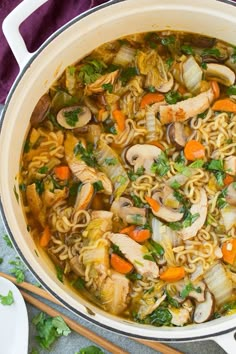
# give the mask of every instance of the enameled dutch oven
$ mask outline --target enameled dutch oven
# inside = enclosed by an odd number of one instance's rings
[[[28,52],[19,31],[19,26],[24,20],[47,0],[24,0],[5,20],[3,24],[3,30],[9,44],[19,64],[21,70],[8,96],[2,116],[0,143],[0,190],[2,215],[7,229],[19,254],[32,272],[49,292],[56,297],[69,309],[92,322],[110,330],[133,337],[169,342],[191,341],[209,339],[213,339],[223,346],[228,353],[236,353],[236,345],[234,334],[236,327],[236,315],[222,318],[199,325],[192,325],[181,328],[160,328],[141,325],[109,314],[94,306],[57,280],[53,266],[36,246],[28,231],[20,203],[17,201],[18,185],[16,177],[19,169],[19,162],[23,144],[28,129],[29,119],[34,107],[39,99],[66,67],[84,56],[101,44],[131,33],[169,29],[200,33],[221,39],[236,45],[236,5],[233,1],[203,0],[194,1],[184,0],[116,0],[110,1],[75,18],[56,32],[34,53]]]

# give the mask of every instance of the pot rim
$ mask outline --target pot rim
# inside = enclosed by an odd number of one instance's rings
[[[224,317],[224,321],[222,322],[220,328],[225,322],[230,323],[230,328],[224,329],[216,329],[217,325],[212,323],[219,320],[214,320],[210,322],[212,328],[208,334],[200,335],[194,335],[194,328],[201,330],[198,324],[191,328],[191,334],[187,333],[185,337],[174,338],[176,331],[171,331],[171,338],[155,337],[132,333],[128,333],[123,330],[118,329],[118,321],[116,327],[111,327],[89,316],[72,306],[46,284],[31,266],[21,250],[11,231],[10,227],[6,218],[2,201],[0,194],[0,213],[4,225],[10,237],[15,249],[30,271],[39,281],[47,291],[48,291],[68,309],[77,315],[90,322],[103,328],[121,335],[124,335],[133,338],[156,341],[167,342],[190,342],[196,340],[204,340],[226,334],[236,330],[235,320],[234,315],[229,317]],[[3,122],[13,95],[25,73],[34,61],[49,44],[64,31],[82,19],[102,9],[128,0],[107,0],[109,1],[89,10],[77,16],[61,27],[55,32],[34,52],[25,66],[19,73],[14,82],[7,97],[0,119],[0,133],[1,135]],[[212,0],[216,2],[221,2],[236,7],[236,3],[232,0]],[[203,327],[201,331],[204,331]]]

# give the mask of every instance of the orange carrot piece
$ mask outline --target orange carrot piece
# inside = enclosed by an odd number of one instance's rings
[[[68,166],[59,166],[54,168],[54,171],[57,177],[62,180],[68,180],[70,176],[70,171]]]
[[[97,120],[100,122],[102,122],[103,114],[105,112],[105,108],[103,108],[105,107],[101,108],[98,112]]]
[[[146,107],[146,105],[148,105],[163,101],[164,101],[165,98],[163,94],[157,93],[148,93],[144,95],[141,100],[140,107],[142,109]]]
[[[220,88],[218,82],[214,80],[215,81],[211,81],[212,90],[213,90],[215,100],[216,99],[218,99],[220,95]]]
[[[135,230],[136,226],[135,225],[131,225],[131,226],[125,228],[121,230],[120,229],[120,233],[129,235]]]
[[[226,262],[232,265],[233,265],[236,259],[236,239],[233,239],[233,238],[223,243],[222,247],[223,259]]]
[[[160,143],[157,141],[152,141],[148,142],[148,144],[156,146],[162,150],[163,152],[165,150],[164,146]]]
[[[46,247],[48,244],[51,238],[51,234],[50,230],[48,226],[46,226],[40,238],[39,245],[42,247]]]
[[[123,132],[125,129],[125,125],[126,117],[122,111],[118,109],[117,109],[112,112],[112,114],[114,119],[118,127],[119,131]]]
[[[145,198],[147,202],[150,206],[155,212],[159,212],[158,211],[160,208],[160,204],[154,199],[150,197],[146,196]]]
[[[161,274],[160,275],[160,279],[169,282],[174,282],[183,279],[185,276],[185,271],[183,267],[170,267]]]
[[[112,267],[118,272],[122,274],[126,274],[130,273],[133,269],[133,265],[127,261],[122,258],[118,255],[114,253],[112,253],[110,261]]]
[[[131,232],[130,237],[135,241],[139,243],[142,243],[149,239],[151,236],[150,230],[148,229],[136,229]]]
[[[223,181],[225,186],[227,186],[233,182],[234,182],[234,177],[228,174],[227,173]]]
[[[212,110],[215,111],[220,111],[236,113],[236,103],[232,101],[232,100],[228,98],[224,98],[224,99],[219,100],[214,103],[212,107]]]
[[[184,154],[187,160],[193,161],[197,159],[200,159],[205,157],[205,149],[203,145],[199,142],[194,140],[189,140],[185,146],[184,150]]]

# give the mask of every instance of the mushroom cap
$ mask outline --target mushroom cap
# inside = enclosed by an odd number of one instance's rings
[[[162,152],[163,151],[159,148],[153,145],[145,144],[137,144],[132,146],[126,150],[125,158],[128,164],[134,166],[134,170],[135,172],[139,169],[137,168],[143,167],[145,170],[145,172],[152,175],[151,168],[153,163],[159,156]]]
[[[51,102],[50,96],[48,94],[44,94],[40,99],[36,105],[31,115],[30,122],[33,127],[36,126],[43,121],[46,117],[46,113],[48,112]]]
[[[67,129],[74,129],[83,127],[90,121],[92,116],[91,112],[89,108],[85,106],[80,106],[76,105],[78,106],[73,106],[64,108],[59,111],[57,115],[57,122],[63,127]]]
[[[160,205],[160,207],[158,211],[153,211],[152,209],[153,214],[159,218],[164,220],[168,222],[175,222],[181,220],[183,216],[183,213],[181,213],[178,211],[165,206],[161,203],[159,198],[159,194],[157,192],[153,194],[152,198],[158,201]]]
[[[204,302],[198,303],[197,302],[196,307],[194,313],[194,322],[197,323],[202,323],[207,321],[208,320],[209,320],[213,313],[214,309],[214,298],[212,294],[208,291],[206,291],[206,298]]]
[[[185,146],[187,138],[184,131],[184,125],[179,122],[175,122],[168,125],[167,130],[167,140],[171,143],[176,147],[176,149],[180,150]]]
[[[208,63],[206,68],[205,73],[206,78],[213,80],[215,80],[222,84],[226,86],[230,86],[234,84],[235,80],[235,74],[233,70],[224,65],[215,63]]]

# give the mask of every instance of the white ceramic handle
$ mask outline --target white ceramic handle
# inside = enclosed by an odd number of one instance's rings
[[[233,331],[226,334],[217,336],[217,337],[212,338],[216,343],[224,349],[227,354],[235,354],[236,350],[236,338],[235,340],[236,331]]]
[[[24,20],[28,17],[37,9],[49,0],[23,0],[4,20],[2,26],[3,32],[10,47],[16,59],[21,70],[25,65],[33,54],[28,51],[23,38],[19,30],[19,27]]]

